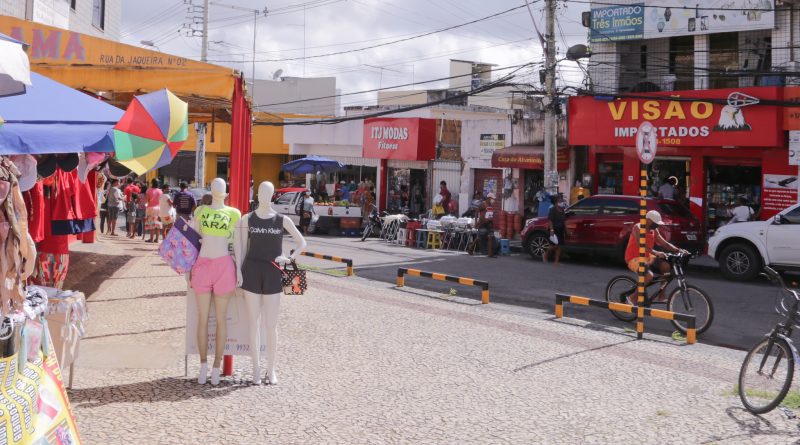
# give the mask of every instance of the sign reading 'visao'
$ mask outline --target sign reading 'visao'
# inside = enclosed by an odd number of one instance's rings
[[[658,146],[779,146],[783,143],[780,129],[781,111],[778,107],[762,104],[762,100],[775,100],[779,98],[780,89],[771,87],[660,93],[650,93],[642,98],[624,98],[611,101],[599,100],[592,97],[570,97],[569,110],[569,141],[571,145],[609,145],[634,146],[639,126],[644,122],[650,122],[654,128]]]

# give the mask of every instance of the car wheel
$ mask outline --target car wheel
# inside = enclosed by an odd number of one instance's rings
[[[725,247],[721,253],[719,259],[719,265],[722,275],[729,279],[739,281],[746,281],[754,279],[761,269],[761,259],[758,253],[753,247],[746,244],[738,243]]]
[[[531,235],[527,244],[527,249],[532,258],[537,260],[541,260],[546,250],[550,247],[550,243],[548,237],[544,233],[538,232]]]

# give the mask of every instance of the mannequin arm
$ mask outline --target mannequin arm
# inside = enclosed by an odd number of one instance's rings
[[[306,249],[307,243],[305,239],[297,228],[294,224],[288,217],[283,217],[283,225],[286,230],[291,236],[296,243],[293,253],[288,256],[289,260],[294,260],[298,256]]]
[[[237,276],[237,285],[240,287],[243,281],[241,269],[243,263],[243,259],[246,253],[248,236],[248,228],[249,224],[248,222],[249,214],[242,217],[238,222],[234,234],[234,241],[233,245],[234,249],[234,258],[236,266]]]

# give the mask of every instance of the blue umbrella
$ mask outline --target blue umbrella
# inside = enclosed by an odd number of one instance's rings
[[[91,152],[114,152],[113,135],[113,127],[122,117],[123,111],[102,101],[36,73],[31,73],[33,85],[28,87],[25,94],[0,98],[0,154],[33,154]]]
[[[344,165],[337,161],[330,159],[314,155],[311,155],[304,158],[294,160],[287,163],[282,166],[282,170],[294,174],[312,174],[318,172],[328,172],[337,171],[343,169]]]

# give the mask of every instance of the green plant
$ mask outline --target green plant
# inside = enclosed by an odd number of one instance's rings
[[[790,390],[780,405],[790,409],[800,409],[800,391],[794,390]],[[751,398],[758,398],[771,399],[775,397],[776,393],[770,393],[770,392],[747,389],[746,394]],[[727,395],[734,395],[738,396],[739,392],[739,386],[735,385],[732,391]]]

